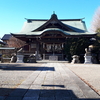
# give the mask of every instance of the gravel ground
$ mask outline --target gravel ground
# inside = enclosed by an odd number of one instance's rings
[[[100,65],[96,64],[72,64],[70,65],[66,64],[67,67],[71,70],[77,75],[85,82],[92,88],[100,95]]]
[[[36,64],[38,63],[34,64],[24,64],[24,67],[23,64],[0,64],[0,96],[5,96],[9,95],[10,92],[19,85],[32,73],[39,67],[41,67],[41,64]]]

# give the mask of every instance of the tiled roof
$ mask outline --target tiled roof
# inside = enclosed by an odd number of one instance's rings
[[[86,35],[90,34],[88,35],[92,34],[92,35],[97,33],[89,33],[87,30],[85,23],[82,19],[60,19],[56,18],[57,16],[55,18],[54,20],[51,20],[51,24],[54,23],[58,23],[58,24],[63,26],[61,27],[68,28],[73,30],[75,31],[71,31],[61,30],[67,35],[77,35],[88,34]],[[15,33],[13,34],[18,35],[16,34],[20,35],[18,34],[25,35],[41,35],[45,30],[45,29],[49,29],[47,28],[46,28],[46,24],[47,26],[49,22],[50,24],[50,18],[49,20],[35,19],[27,19],[27,20],[24,24],[21,31],[20,32],[15,34]],[[36,29],[37,30],[38,30],[40,31],[35,31]],[[38,29],[42,29],[44,30],[41,30]],[[51,29],[52,31],[52,26]],[[52,16],[51,17],[52,19]]]
[[[19,34],[24,33],[29,33],[34,30],[36,29],[45,23],[47,22],[45,21],[32,21],[32,23],[25,22],[22,28],[21,32],[19,32]],[[66,24],[73,29],[78,32],[84,32],[82,31],[86,32],[87,30],[85,25],[84,22],[78,21],[62,21],[62,24],[63,22],[66,26]]]
[[[10,34],[5,34],[2,38],[2,40],[8,40],[13,36]]]

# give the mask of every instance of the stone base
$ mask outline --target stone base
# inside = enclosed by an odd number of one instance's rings
[[[84,64],[92,64],[91,58],[93,57],[91,56],[84,56],[85,60]]]
[[[23,60],[23,55],[17,55],[17,59],[16,63],[24,63]]]
[[[49,56],[49,60],[54,61],[58,61],[58,56]]]

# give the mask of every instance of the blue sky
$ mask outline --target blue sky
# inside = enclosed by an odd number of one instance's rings
[[[100,0],[0,0],[0,37],[1,37],[5,34],[9,34],[11,32],[13,33],[20,32],[21,28],[22,28],[23,24],[26,20],[23,18],[36,19],[49,19],[53,13],[54,10],[59,19],[74,19],[83,18],[85,17],[84,21],[86,22],[86,25],[88,29],[89,29],[94,13],[96,10],[100,5]]]

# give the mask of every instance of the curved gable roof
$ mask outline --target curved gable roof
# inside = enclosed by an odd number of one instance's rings
[[[31,32],[40,31],[41,31],[47,28],[59,28],[64,30],[65,31],[69,31],[76,32],[76,31],[67,25],[63,24],[60,20],[59,21],[56,14],[53,14],[50,19],[51,20],[49,20],[45,23],[36,29]]]
[[[53,14],[49,20],[47,19],[27,19],[27,22],[25,22],[23,27],[22,28],[22,29],[19,33],[15,34],[17,33],[13,33],[11,34],[17,37],[18,35],[18,37],[21,36],[28,36],[26,35],[33,36],[37,36],[42,35],[45,31],[50,30],[48,31],[52,30],[50,31],[54,30],[58,31],[59,28],[60,31],[64,31],[62,33],[68,36],[68,35],[72,36],[70,35],[81,35],[79,36],[86,35],[90,35],[88,36],[93,35],[97,33],[89,33],[86,28],[86,26],[83,20],[81,19],[58,19],[56,14]]]

